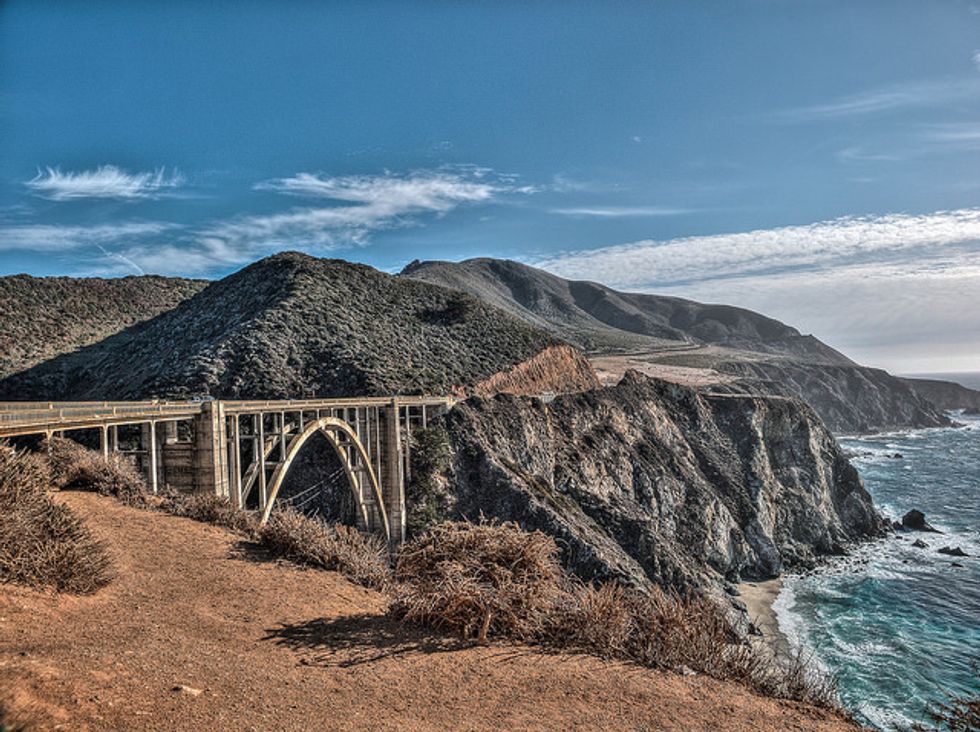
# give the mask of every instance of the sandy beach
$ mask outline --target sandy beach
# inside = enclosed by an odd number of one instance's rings
[[[776,614],[773,608],[773,604],[781,589],[783,581],[781,578],[759,582],[747,582],[739,585],[740,598],[747,606],[749,618],[763,633],[762,640],[769,645],[777,656],[784,657],[790,656],[792,652],[788,639],[779,629]]]

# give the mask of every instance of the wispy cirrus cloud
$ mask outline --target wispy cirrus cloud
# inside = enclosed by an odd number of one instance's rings
[[[168,175],[163,168],[147,172],[130,173],[113,165],[103,165],[91,170],[62,172],[59,167],[47,167],[23,184],[40,197],[56,201],[91,198],[118,199],[142,199],[159,197],[168,190],[180,186],[185,179],[175,170]]]
[[[246,256],[254,246],[288,245],[328,248],[362,243],[375,231],[414,225],[427,216],[443,216],[462,206],[490,203],[505,195],[534,193],[534,187],[520,185],[513,176],[500,175],[483,168],[468,167],[448,170],[423,170],[405,174],[362,175],[333,177],[306,173],[259,183],[255,187],[260,190],[275,191],[294,196],[338,202],[332,205],[298,208],[270,215],[247,216],[219,223],[201,232],[204,239],[224,242],[229,249],[242,251]]]
[[[714,279],[723,279],[797,269],[835,266],[875,258],[926,254],[971,244],[971,256],[976,257],[976,243],[980,241],[980,209],[961,209],[922,215],[893,214],[880,216],[849,217],[800,226],[791,226],[738,233],[682,238],[662,241],[648,240],[578,252],[571,252],[541,260],[536,264],[565,277],[594,279],[616,286],[653,286]]]
[[[580,207],[552,208],[548,212],[561,215],[576,217],[615,218],[636,217],[654,217],[675,216],[695,213],[697,209],[653,206],[584,206]]]
[[[172,227],[165,242],[154,236],[167,229],[154,230],[157,224],[134,223],[103,227],[0,227],[0,249],[7,248],[63,250],[98,247],[104,256],[89,262],[87,272],[117,273],[140,270],[164,274],[206,274],[242,264],[288,247],[318,253],[367,244],[375,232],[423,224],[428,218],[444,216],[461,207],[492,203],[506,196],[530,194],[537,189],[520,184],[514,176],[501,175],[485,168],[468,167],[462,168],[416,171],[404,174],[325,176],[308,173],[258,183],[255,188],[313,200],[318,203],[265,215],[247,215],[214,221],[193,227]]]
[[[84,226],[41,224],[7,226],[0,228],[0,251],[20,250],[42,253],[64,252],[81,248],[115,244],[122,242],[157,236],[178,229],[177,225],[164,222],[151,222],[131,221],[111,224]]]
[[[881,87],[837,98],[828,102],[798,107],[777,112],[774,119],[784,122],[806,122],[857,117],[920,107],[933,107],[976,98],[980,90],[980,79],[948,79],[906,83]]]

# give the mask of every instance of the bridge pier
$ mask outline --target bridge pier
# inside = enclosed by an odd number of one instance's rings
[[[389,406],[384,407],[384,421],[381,481],[382,490],[385,500],[385,507],[389,524],[390,542],[397,547],[405,538],[405,477],[403,467],[401,430],[398,400],[394,398]]]
[[[222,402],[214,401],[203,404],[199,415],[195,417],[193,426],[194,442],[192,457],[193,487],[196,492],[210,493],[230,499],[226,421]]]

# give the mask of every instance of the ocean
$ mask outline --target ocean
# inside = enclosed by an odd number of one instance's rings
[[[881,511],[892,520],[917,507],[942,534],[902,532],[881,541],[871,543],[807,576],[788,577],[774,605],[780,628],[794,646],[800,646],[838,679],[842,702],[864,723],[884,730],[903,729],[924,718],[924,710],[949,693],[977,693],[980,656],[980,417],[952,415],[966,427],[931,429],[840,439],[842,446],[859,456],[852,460]],[[970,558],[949,557],[936,552],[941,546],[961,547]],[[926,542],[927,548],[912,547],[916,538]]]

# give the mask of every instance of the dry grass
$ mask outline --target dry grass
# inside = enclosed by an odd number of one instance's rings
[[[489,525],[446,523],[405,545],[397,558],[391,611],[395,616],[427,626],[456,632],[485,643],[491,636],[540,644],[556,649],[579,651],[667,670],[689,670],[741,683],[769,696],[793,699],[836,708],[835,684],[820,675],[801,657],[787,663],[775,661],[768,652],[738,641],[728,621],[714,603],[707,598],[684,597],[657,589],[645,593],[610,583],[594,587],[565,576],[558,561],[558,549],[553,539],[539,532],[526,533],[513,524]]]
[[[62,490],[90,491],[112,496],[128,505],[147,506],[149,495],[145,483],[133,464],[123,455],[111,454],[107,457],[97,451],[91,450],[69,439],[54,437],[43,442],[42,449],[47,453],[55,483]]]
[[[460,633],[484,643],[490,635],[530,640],[539,634],[559,592],[563,574],[557,558],[558,550],[553,540],[541,532],[525,533],[512,524],[488,525],[445,522],[405,545],[399,553],[396,565],[393,612],[406,620]]]
[[[36,588],[49,587],[59,591],[83,594],[93,592],[107,584],[111,578],[111,563],[105,547],[93,537],[81,521],[69,508],[53,501],[48,492],[52,481],[50,468],[43,456],[17,451],[5,444],[0,444],[0,581],[17,583]]]
[[[191,494],[174,493],[165,497],[161,504],[161,508],[172,515],[179,516],[202,522],[224,527],[251,537],[257,535],[258,523],[252,515],[242,509],[236,508],[225,498],[212,494],[197,493]]]
[[[353,581],[366,587],[382,589],[389,585],[390,575],[386,546],[376,537],[363,534],[354,528],[343,525],[332,525],[315,518],[305,516],[290,508],[272,512],[267,524],[260,527],[258,534],[259,543],[274,555],[302,564],[340,572]]]

